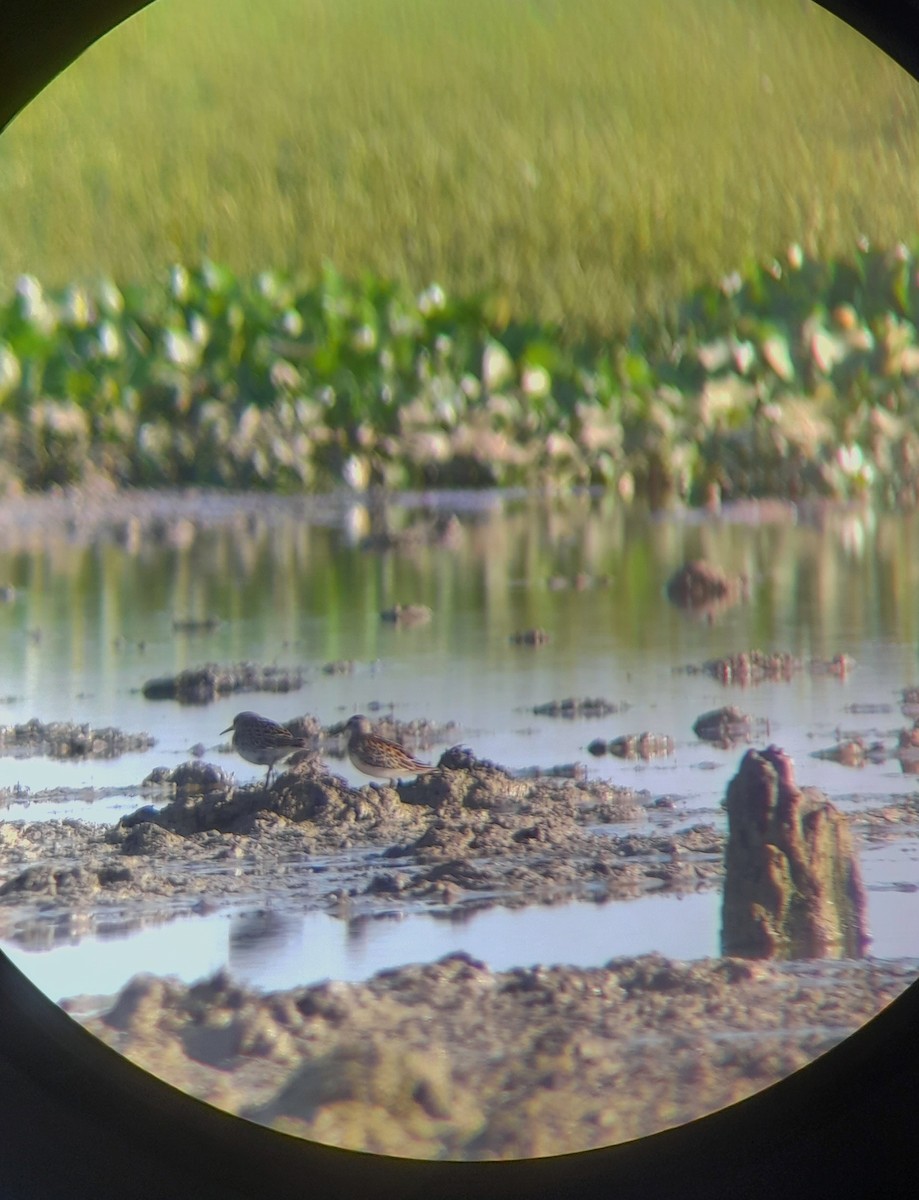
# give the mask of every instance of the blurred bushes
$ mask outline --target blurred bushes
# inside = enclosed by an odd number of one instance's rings
[[[455,297],[434,284],[420,294],[377,278],[346,280],[329,267],[309,286],[269,270],[247,280],[212,262],[173,267],[158,285],[121,289],[111,281],[50,291],[27,275],[0,302],[0,485],[45,488],[102,473],[123,484],[315,490],[337,486],[370,487],[603,484],[661,499],[779,495],[872,496],[888,503],[914,504],[919,486],[919,287],[916,251],[902,244],[882,252],[862,244],[845,260],[818,262],[793,245],[780,259],[750,266],[692,294],[669,318],[636,325],[625,339],[566,339],[558,327],[508,320],[487,296]]]

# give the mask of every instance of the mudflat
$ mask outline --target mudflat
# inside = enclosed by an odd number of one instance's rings
[[[77,997],[64,1006],[99,1037],[158,1076],[218,1106],[284,1130],[345,1147],[437,1158],[498,1158],[560,1153],[631,1139],[705,1114],[759,1090],[813,1060],[873,1016],[911,982],[911,966],[866,958],[786,963],[729,958],[678,963],[656,955],[614,959],[602,967],[544,966],[499,972],[464,954],[381,972],[362,984],[327,982],[265,995],[221,975],[192,984],[138,975],[114,997]],[[108,828],[67,820],[0,825],[6,868],[0,891],[0,928],[4,937],[34,948],[96,931],[114,918],[127,928],[253,902],[344,917],[429,911],[446,916],[485,906],[550,904],[577,898],[612,904],[644,893],[721,888],[725,837],[710,823],[665,829],[675,818],[643,794],[596,781],[520,778],[455,748],[432,773],[396,786],[351,788],[312,750],[301,751],[271,786],[235,787],[221,769],[200,761],[155,774],[150,794],[174,793],[164,806],[144,806]],[[602,828],[640,816],[660,825],[659,832],[641,836]],[[893,810],[863,816],[864,825],[894,823]],[[895,808],[906,829],[914,822],[911,800]]]

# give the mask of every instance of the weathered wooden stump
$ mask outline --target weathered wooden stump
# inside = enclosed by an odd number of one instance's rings
[[[764,751],[748,751],[727,790],[728,831],[722,925],[722,953],[750,957],[787,957],[860,956],[869,940],[866,923],[866,895],[852,838],[845,818],[818,789],[801,789],[795,784],[792,759],[772,745]]]

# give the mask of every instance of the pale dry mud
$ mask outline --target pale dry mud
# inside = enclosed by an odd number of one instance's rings
[[[265,995],[234,985],[222,975],[190,987],[173,980],[139,975],[108,1003],[86,997],[65,1004],[95,1035],[155,1075],[223,1109],[306,1138],[348,1148],[424,1158],[490,1159],[552,1154],[617,1143],[688,1121],[755,1093],[815,1059],[876,1014],[912,981],[908,966],[866,960],[792,964],[726,959],[679,963],[655,955],[612,960],[601,968],[541,967],[498,972],[462,953],[432,963],[383,971],[361,985],[332,982]]]

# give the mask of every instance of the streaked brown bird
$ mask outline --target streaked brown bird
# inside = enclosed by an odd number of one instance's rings
[[[239,755],[253,764],[268,766],[265,784],[267,789],[274,765],[305,745],[307,740],[294,734],[288,728],[268,718],[247,710],[236,715],[231,726],[221,732],[233,732],[232,745]]]
[[[359,771],[372,777],[393,780],[405,775],[412,775],[430,772],[435,769],[432,765],[421,762],[399,745],[373,732],[371,724],[366,716],[356,714],[347,721],[345,728],[349,735],[348,754],[351,762]]]

